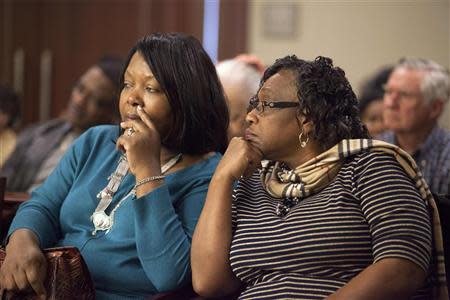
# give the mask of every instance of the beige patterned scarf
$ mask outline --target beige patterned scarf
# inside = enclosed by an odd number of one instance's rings
[[[415,162],[411,156],[397,146],[382,141],[367,139],[353,139],[351,140],[343,140],[332,148],[304,163],[293,170],[287,172],[282,170],[279,162],[263,161],[262,166],[261,181],[266,191],[272,196],[276,198],[303,198],[318,192],[328,185],[335,177],[341,167],[343,161],[350,156],[366,151],[380,151],[393,155],[409,176],[414,180],[415,184],[419,191],[421,196],[428,204],[432,210],[433,222],[434,258],[433,258],[437,276],[433,291],[434,295],[433,299],[448,299],[448,293],[446,283],[441,227],[438,210],[432,195]]]

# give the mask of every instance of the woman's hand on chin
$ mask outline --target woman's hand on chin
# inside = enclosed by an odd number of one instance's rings
[[[241,137],[236,137],[231,140],[225,153],[215,172],[215,176],[224,176],[236,181],[242,177],[250,177],[260,165],[260,163],[263,157],[262,151]]]

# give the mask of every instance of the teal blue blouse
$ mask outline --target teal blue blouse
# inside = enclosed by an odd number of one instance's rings
[[[96,197],[97,193],[107,185],[109,175],[114,172],[122,153],[116,149],[115,142],[118,136],[118,129],[114,126],[98,126],[89,130],[79,138],[61,160],[58,166],[41,187],[33,191],[31,199],[20,206],[8,234],[19,228],[30,228],[39,238],[41,247],[64,246],[77,246],[88,266],[96,286],[97,299],[140,299],[158,292],[176,289],[190,281],[190,254],[191,238],[205,199],[209,182],[222,155],[217,154],[189,167],[168,175],[164,184],[148,194],[137,199],[133,196],[126,198],[115,212],[114,225],[108,233],[102,231],[92,234],[94,227],[90,219],[99,201]],[[107,212],[119,201],[130,192],[135,183],[135,177],[131,174],[126,174]]]

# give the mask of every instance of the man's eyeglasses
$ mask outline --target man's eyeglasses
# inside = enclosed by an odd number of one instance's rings
[[[112,99],[107,99],[103,97],[100,97],[100,95],[95,94],[88,90],[83,83],[78,81],[73,87],[73,90],[82,95],[87,103],[90,103],[96,106],[96,107],[100,107],[105,108],[111,106],[114,102],[110,100]]]
[[[258,114],[260,114],[269,109],[276,108],[281,109],[286,108],[290,108],[299,106],[301,104],[298,102],[294,102],[282,101],[278,102],[268,101],[259,101],[257,97],[254,97],[250,99],[248,108],[247,109],[247,113],[248,113],[255,109],[256,110]]]
[[[420,97],[420,95],[419,93],[403,91],[401,90],[397,90],[390,88],[385,85],[382,86],[385,95],[391,96],[392,95],[395,93],[400,99],[410,99],[418,97]]]

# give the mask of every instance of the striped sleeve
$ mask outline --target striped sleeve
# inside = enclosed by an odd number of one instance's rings
[[[361,158],[358,169],[355,173],[355,194],[360,200],[363,213],[368,222],[372,238],[373,253],[375,263],[385,258],[400,258],[409,260],[419,266],[426,272],[428,271],[431,257],[432,241],[432,234],[430,217],[426,203],[420,196],[412,181],[393,157],[387,154],[374,152]]]

